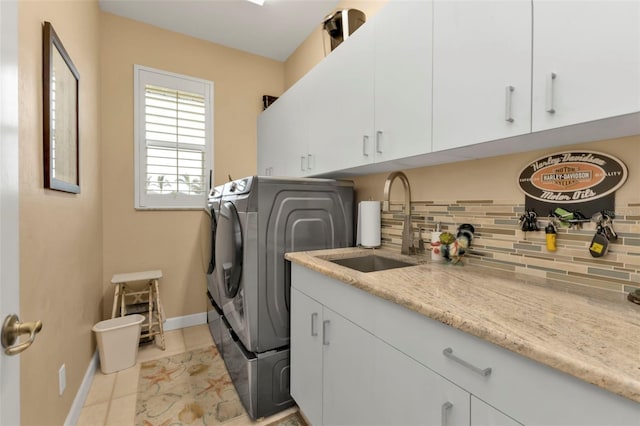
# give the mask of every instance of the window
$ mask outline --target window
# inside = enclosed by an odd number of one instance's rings
[[[134,69],[135,135],[135,208],[140,209],[160,209],[203,208],[206,204],[206,197],[209,183],[207,178],[211,169],[213,153],[213,82],[193,78],[136,65]]]

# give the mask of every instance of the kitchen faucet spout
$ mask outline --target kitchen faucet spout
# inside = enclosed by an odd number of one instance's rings
[[[393,183],[396,178],[399,178],[403,185],[404,191],[404,217],[402,237],[402,243],[401,254],[412,254],[416,251],[413,242],[411,224],[411,196],[410,185],[407,176],[402,172],[398,171],[390,173],[385,182],[384,191],[383,211],[389,211],[390,203],[390,190]]]

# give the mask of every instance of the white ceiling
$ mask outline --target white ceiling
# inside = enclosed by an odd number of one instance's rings
[[[334,10],[340,0],[266,0],[263,7],[245,0],[99,0],[100,8],[104,11],[184,34],[280,61],[285,61],[290,55],[309,35],[314,29],[322,24],[323,18]]]

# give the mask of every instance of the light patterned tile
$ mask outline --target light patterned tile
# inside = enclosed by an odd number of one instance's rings
[[[108,426],[112,426],[133,425],[135,421],[136,405],[136,394],[132,394],[124,397],[113,399],[111,402],[105,425]]]
[[[203,347],[212,346],[214,343],[209,329],[207,324],[200,325],[186,328],[183,329],[183,336],[185,344],[186,350],[190,351],[191,350]]]
[[[140,370],[140,365],[138,362],[134,367],[124,370],[118,372],[116,376],[114,389],[113,394],[113,398],[117,398],[137,393],[138,378]]]
[[[116,377],[116,373],[108,374],[104,374],[100,371],[96,371],[88,394],[84,406],[92,405],[109,401],[112,396]]]
[[[108,409],[109,405],[109,401],[101,403],[87,406],[83,407],[80,413],[76,426],[103,426],[105,423]]]

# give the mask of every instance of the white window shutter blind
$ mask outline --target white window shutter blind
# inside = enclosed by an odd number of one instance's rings
[[[211,162],[212,140],[211,122],[212,96],[208,96],[206,85],[191,81],[176,81],[176,76],[151,74],[147,75],[143,73],[138,83],[137,96],[137,110],[139,117],[135,120],[138,126],[137,137],[138,166],[137,199],[139,208],[191,208],[204,206],[205,198],[209,188],[206,178],[209,172]]]

